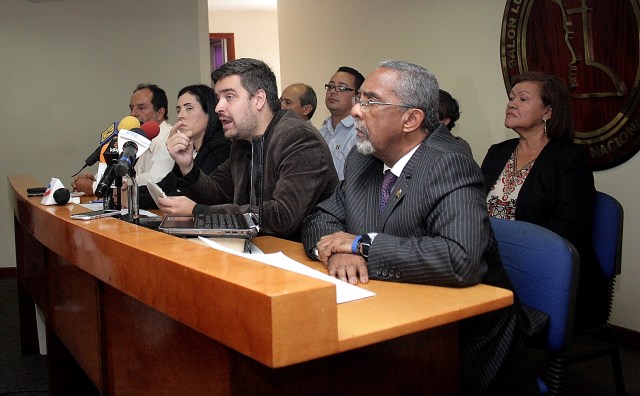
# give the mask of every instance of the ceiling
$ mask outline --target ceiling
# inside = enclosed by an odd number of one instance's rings
[[[248,10],[273,11],[277,11],[277,0],[208,0],[208,9],[211,11],[244,11]],[[56,0],[27,0],[33,2],[38,3],[43,2],[54,1]]]
[[[264,11],[267,10],[273,11],[277,10],[277,0],[208,0],[208,9],[211,11],[235,11],[258,10]]]

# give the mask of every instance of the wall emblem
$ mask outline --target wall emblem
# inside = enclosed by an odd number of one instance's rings
[[[592,170],[603,170],[619,165],[635,155],[640,149],[640,0],[508,0],[505,7],[501,33],[501,63],[504,81],[508,92],[511,88],[510,80],[512,76],[527,71],[541,71],[555,74],[565,81],[571,94],[577,143],[584,145],[588,152]]]

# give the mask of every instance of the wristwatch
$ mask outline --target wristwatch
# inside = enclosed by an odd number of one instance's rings
[[[357,251],[359,255],[360,255],[366,260],[368,260],[369,253],[369,249],[372,241],[370,235],[368,234],[362,234],[359,242],[358,243]]]

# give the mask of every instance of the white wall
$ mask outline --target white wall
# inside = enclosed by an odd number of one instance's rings
[[[278,11],[282,81],[283,86],[301,80],[312,85],[320,95],[319,112],[312,118],[316,127],[328,114],[323,104],[324,92],[323,85],[339,65],[351,65],[366,75],[382,60],[395,58],[409,61],[425,66],[437,75],[442,88],[451,92],[461,103],[462,115],[453,132],[470,142],[476,161],[481,162],[489,145],[517,135],[503,126],[506,95],[501,72],[499,46],[501,22],[506,1],[446,0],[415,1],[407,0],[368,0],[363,2],[350,0],[278,0]],[[623,253],[623,275],[618,279],[612,323],[640,332],[640,289],[635,285],[640,276],[640,270],[636,258],[640,256],[640,244],[635,243],[640,233],[640,210],[635,198],[640,192],[640,186],[631,182],[640,171],[640,155],[613,169],[595,173],[597,189],[611,194],[620,200],[625,209],[625,223]]]
[[[280,80],[280,63],[278,29],[278,16],[277,11],[211,11],[209,15],[209,33],[234,33],[235,53],[235,58],[249,58],[260,59],[269,65],[276,76],[279,90],[281,89]]]
[[[0,231],[0,267],[15,267],[15,252],[13,234],[13,213],[7,200],[8,192],[7,176],[11,174],[33,174],[46,186],[52,177],[60,178],[66,186],[70,187],[71,175],[78,171],[99,141],[99,133],[110,123],[127,115],[130,95],[138,82],[153,82],[165,89],[169,98],[169,121],[175,121],[175,104],[177,92],[185,85],[202,82],[209,84],[208,13],[206,0],[109,0],[62,0],[38,3],[25,0],[2,0],[0,4],[0,112],[2,159],[0,166]]]

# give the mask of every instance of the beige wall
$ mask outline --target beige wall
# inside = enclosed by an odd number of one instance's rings
[[[316,126],[328,115],[323,105],[324,92],[323,85],[339,65],[351,65],[366,75],[382,60],[393,58],[407,60],[425,66],[438,76],[441,87],[451,92],[461,103],[462,116],[454,131],[470,142],[476,161],[481,162],[489,145],[516,135],[503,127],[506,96],[502,78],[499,53],[500,30],[505,1],[450,0],[408,1],[368,0],[364,2],[337,0],[278,0],[278,9],[282,86],[301,80],[310,83],[321,96],[319,110],[312,120]],[[635,242],[640,232],[640,208],[636,202],[640,187],[632,181],[640,171],[640,155],[636,155],[633,159],[613,169],[595,173],[597,188],[618,198],[625,208],[625,222],[623,254],[623,273],[618,281],[612,323],[640,332],[640,290],[636,285],[640,272],[636,257],[640,257],[640,246]]]
[[[209,13],[209,33],[234,33],[235,53],[236,58],[248,57],[262,60],[270,66],[277,78],[278,87],[280,88],[280,63],[278,33],[278,16],[276,11],[218,11]]]
[[[324,106],[324,84],[340,65],[353,66],[366,76],[381,61],[387,59],[401,59],[420,64],[428,68],[438,76],[443,89],[448,90],[462,102],[463,115],[455,130],[481,153],[485,152],[489,144],[485,137],[478,134],[477,130],[494,131],[496,141],[506,137],[501,119],[492,116],[502,112],[506,95],[499,65],[499,47],[500,25],[504,4],[483,1],[481,6],[470,0],[453,2],[441,0],[422,2],[403,0],[392,2],[377,0],[367,1],[365,7],[354,1],[341,2],[332,0],[320,2],[279,0],[281,71],[283,85],[299,80],[310,83],[318,93],[320,101],[318,112],[314,117],[314,124],[318,125],[329,115]],[[470,33],[479,40],[470,44]],[[466,116],[474,112],[473,124]],[[496,98],[487,102],[485,97]]]
[[[0,168],[0,267],[15,267],[12,209],[8,202],[7,175],[12,174],[33,174],[46,186],[52,177],[58,177],[69,188],[71,175],[78,171],[99,141],[99,133],[109,124],[127,115],[131,92],[139,82],[154,82],[165,89],[169,98],[169,121],[175,121],[175,102],[178,90],[186,85],[199,82],[209,83],[207,5],[206,0],[117,0],[103,1],[63,0],[37,3],[25,0],[2,0],[0,4],[0,112],[2,158]]]

